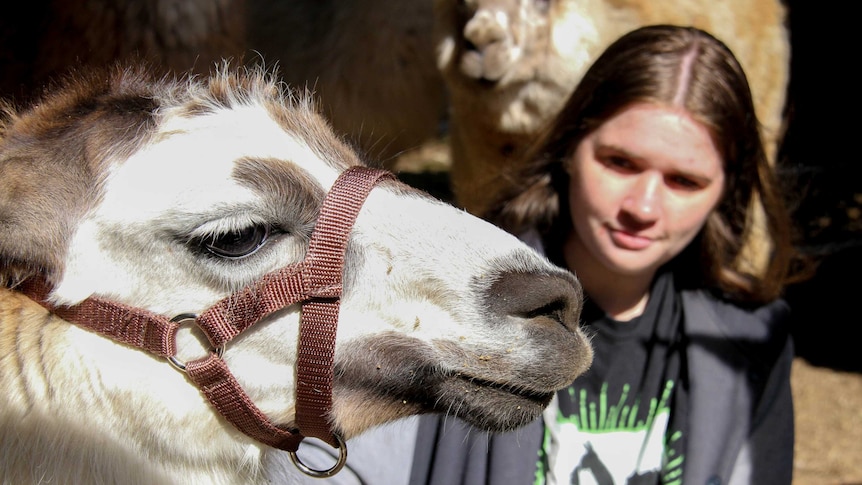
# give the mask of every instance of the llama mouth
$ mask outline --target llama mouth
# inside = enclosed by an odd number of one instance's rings
[[[452,376],[457,378],[465,383],[465,391],[468,392],[473,388],[479,393],[483,390],[496,392],[529,401],[543,407],[549,404],[554,395],[554,391],[542,391],[534,390],[511,384],[497,382],[459,373]]]
[[[539,417],[554,396],[555,391],[539,391],[514,384],[487,380],[458,372],[450,374],[443,379],[435,389],[436,398],[429,402],[431,410],[454,415],[479,428],[495,432],[505,432],[519,428]]]
[[[540,372],[507,360],[493,361],[481,358],[468,369],[462,364],[475,354],[466,355],[457,346],[445,347],[448,362],[456,362],[456,365],[441,365],[440,351],[412,338],[388,334],[365,341],[359,340],[336,356],[335,381],[336,392],[359,392],[366,400],[374,399],[384,403],[398,403],[399,411],[419,413],[439,413],[456,416],[481,429],[498,432],[509,431],[523,426],[539,417],[555,395],[559,378],[549,379]]]

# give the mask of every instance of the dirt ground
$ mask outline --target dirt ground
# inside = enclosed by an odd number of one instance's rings
[[[796,429],[794,485],[839,485],[862,484],[862,374],[837,370],[826,367],[815,367],[802,358],[797,358],[793,367],[792,384],[795,403]]]

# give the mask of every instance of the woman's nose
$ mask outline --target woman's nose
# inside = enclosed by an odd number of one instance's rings
[[[659,218],[661,214],[661,195],[662,177],[657,174],[641,173],[633,182],[627,195],[623,201],[622,209],[638,221],[644,223],[653,222]]]

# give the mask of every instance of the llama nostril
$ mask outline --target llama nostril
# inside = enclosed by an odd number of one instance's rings
[[[522,316],[525,318],[532,319],[540,317],[548,317],[555,321],[564,325],[567,317],[567,311],[568,303],[563,299],[557,299],[539,307],[528,311]]]
[[[576,278],[568,271],[537,274],[533,273],[509,272],[499,275],[489,289],[487,296],[487,306],[490,311],[501,317],[513,316],[526,319],[536,323],[554,323],[559,324],[573,331],[578,328],[582,301],[582,289]]]

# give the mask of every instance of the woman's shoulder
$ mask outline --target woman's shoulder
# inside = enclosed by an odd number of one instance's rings
[[[756,330],[750,327],[765,327],[769,328],[786,326],[789,322],[790,308],[784,299],[778,299],[762,304],[755,305],[751,304],[741,304],[718,296],[711,291],[702,290],[686,290],[681,292],[683,305],[687,313],[702,314],[713,321],[713,323],[731,325],[729,326],[743,325],[742,329]]]
[[[734,346],[744,354],[759,360],[771,361],[779,355],[790,340],[790,308],[784,300],[779,299],[757,306],[745,306],[719,297],[709,291],[699,290],[682,291],[685,331],[689,340],[723,341]]]

